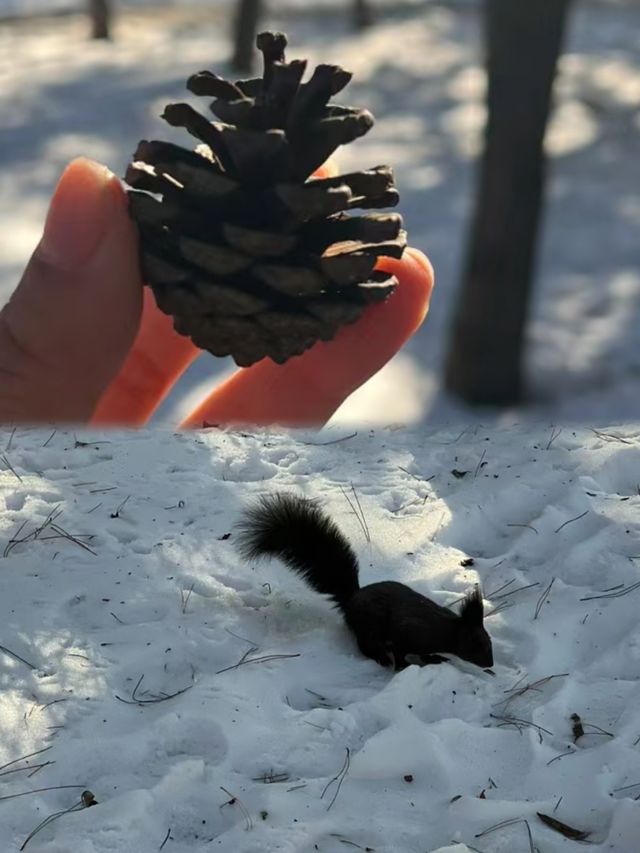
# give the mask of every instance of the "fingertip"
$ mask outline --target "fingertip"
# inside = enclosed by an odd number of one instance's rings
[[[372,307],[371,312],[392,312],[395,326],[402,330],[408,340],[422,324],[428,313],[435,277],[432,265],[427,257],[419,250],[408,247],[401,259],[382,257],[376,267],[396,276],[400,284],[387,302]]]
[[[109,180],[114,176],[112,171],[106,165],[86,156],[79,156],[72,159],[64,170],[63,175],[79,177],[84,177],[88,179],[103,183]]]
[[[70,161],[61,176],[53,196],[53,201],[62,188],[82,199],[85,205],[89,204],[92,198],[101,202],[108,202],[125,213],[128,209],[128,199],[122,180],[107,166],[95,160],[83,156],[79,156]]]
[[[85,263],[94,255],[111,226],[119,208],[124,211],[126,204],[125,193],[118,179],[106,166],[84,157],[79,157],[69,163],[62,173],[52,196],[37,254],[39,260],[60,269],[71,270]]]
[[[433,289],[435,282],[435,272],[432,264],[428,257],[420,250],[411,246],[407,246],[406,253],[420,264],[423,268],[429,280],[424,283],[428,285],[429,291]]]
[[[319,179],[336,177],[339,173],[338,163],[334,157],[331,157],[314,172],[313,177]]]

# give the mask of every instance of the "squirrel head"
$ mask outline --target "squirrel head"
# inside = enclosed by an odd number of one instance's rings
[[[480,667],[485,668],[493,666],[493,654],[491,638],[483,626],[484,610],[482,596],[478,586],[472,591],[466,595],[461,606],[459,614],[458,648],[455,653],[459,657]]]

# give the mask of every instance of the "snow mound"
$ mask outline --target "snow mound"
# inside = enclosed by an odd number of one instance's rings
[[[529,851],[528,832],[544,853],[561,853],[572,843],[538,817],[538,812],[588,834],[594,851],[629,853],[638,847],[640,814],[634,799],[640,792],[640,493],[640,430],[633,426],[600,431],[543,428],[490,431],[478,428],[417,433],[407,431],[231,434],[224,431],[84,434],[19,430],[0,435],[0,603],[0,833],[6,850],[16,850],[45,817],[81,805],[82,790],[91,790],[99,805],[64,813],[36,834],[27,849],[58,853],[193,851],[336,853],[347,848],[390,851]],[[479,581],[487,603],[486,625],[494,640],[495,676],[454,663],[393,673],[362,657],[335,609],[274,561],[258,567],[242,562],[234,546],[234,524],[248,499],[281,489],[321,498],[360,554],[362,582],[397,578],[448,606]]]

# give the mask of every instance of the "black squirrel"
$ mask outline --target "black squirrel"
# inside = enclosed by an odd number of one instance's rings
[[[424,665],[445,661],[441,654],[451,654],[485,669],[493,665],[492,641],[483,625],[483,599],[477,588],[466,595],[457,614],[399,582],[383,581],[360,587],[358,561],[349,543],[331,518],[324,513],[317,501],[282,493],[262,498],[247,510],[238,526],[239,533],[238,548],[245,559],[276,557],[298,574],[315,590],[332,598],[355,636],[361,652],[384,666],[393,665],[398,671],[413,663]]]

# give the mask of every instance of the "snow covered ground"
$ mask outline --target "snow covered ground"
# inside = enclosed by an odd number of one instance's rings
[[[0,16],[25,17],[54,13],[62,11],[85,11],[87,7],[87,0],[0,0]],[[147,7],[195,7],[218,8],[224,11],[233,10],[237,4],[236,0],[120,0],[112,2],[112,9],[137,9]],[[306,10],[310,5],[309,0],[270,0],[270,6],[281,10]],[[313,0],[313,8],[344,10],[351,4],[351,0]],[[386,9],[397,0],[369,0],[370,6],[375,9]],[[434,0],[401,0],[403,5],[417,5]],[[479,0],[457,0],[457,2],[475,3]]]
[[[629,3],[576,2],[558,89],[559,103],[547,143],[552,157],[550,200],[529,338],[529,371],[536,404],[501,416],[482,414],[483,420],[588,420],[599,424],[636,417],[640,368],[640,340],[636,332],[640,306],[640,112],[640,6]],[[411,241],[433,257],[438,283],[429,320],[414,342],[337,413],[337,422],[389,421],[438,423],[471,416],[440,393],[440,370],[456,288],[483,117],[483,81],[478,7],[475,3],[425,4],[418,11],[398,10],[361,38],[350,33],[347,12],[333,15],[284,13],[275,1],[269,24],[289,31],[293,54],[347,64],[356,74],[347,99],[371,107],[378,120],[373,132],[340,155],[344,169],[390,162],[395,166]],[[65,162],[79,153],[101,159],[121,174],[138,139],[159,136],[187,142],[185,135],[172,133],[157,117],[166,101],[185,97],[184,81],[193,70],[208,66],[224,71],[229,49],[225,8],[168,10],[122,14],[113,45],[87,42],[85,17],[0,26],[0,301],[6,299],[39,235],[49,195]],[[205,356],[193,368],[159,415],[174,420],[181,395],[190,390],[197,394],[228,366]]]
[[[78,804],[83,789],[91,790],[99,805],[63,815],[34,837],[26,848],[45,853],[141,853],[221,850],[230,853],[340,853],[347,850],[429,853],[443,847],[452,853],[562,853],[576,844],[537,818],[538,811],[589,835],[594,853],[637,853],[640,843],[640,625],[638,621],[640,540],[640,429],[635,425],[608,431],[536,428],[350,432],[342,428],[317,433],[236,435],[224,432],[105,434],[4,430],[0,479],[0,833],[3,851],[16,851],[43,818]],[[248,565],[236,554],[233,526],[248,499],[281,489],[322,498],[359,553],[363,582],[395,578],[448,605],[476,582],[482,583],[495,655],[495,676],[449,663],[395,674],[362,657],[336,611],[278,564]],[[574,743],[572,714],[580,715],[585,734]]]

